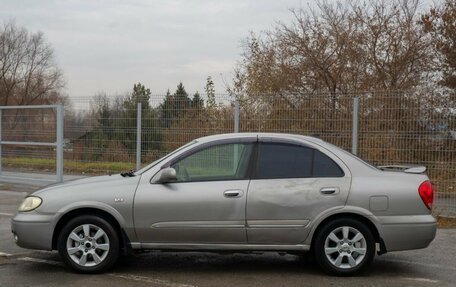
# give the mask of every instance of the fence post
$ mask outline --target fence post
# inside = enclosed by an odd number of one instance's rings
[[[359,98],[354,96],[353,101],[352,120],[352,154],[357,155],[358,147],[358,133],[359,113]]]
[[[2,111],[0,108],[0,176],[2,172],[2,142],[1,144],[2,138]]]
[[[239,118],[240,110],[239,101],[236,97],[235,102],[234,119],[234,133],[238,133],[239,131]]]
[[[138,102],[137,105],[137,122],[136,141],[136,170],[139,170],[141,167],[141,127],[142,119],[141,121],[142,113],[142,106],[141,102]]]
[[[64,118],[64,114],[63,105],[58,105],[56,108],[57,115],[56,132],[56,173],[57,181],[59,182],[63,182],[63,166],[64,162],[63,155],[63,140]]]

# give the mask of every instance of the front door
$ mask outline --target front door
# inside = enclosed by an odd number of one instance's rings
[[[135,199],[134,213],[136,233],[140,242],[147,243],[246,243],[245,214],[247,191],[249,180],[247,176],[249,162],[252,152],[253,143],[246,142],[242,143],[226,143],[213,145],[203,148],[199,148],[185,157],[170,161],[169,165],[177,171],[177,182],[162,184],[152,184],[148,181],[142,180],[138,188]]]

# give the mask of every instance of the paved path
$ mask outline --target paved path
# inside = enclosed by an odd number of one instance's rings
[[[56,182],[56,175],[54,174],[27,173],[21,172],[13,172],[3,171],[0,175],[0,182],[5,183],[19,184],[23,184],[35,186],[40,187],[48,185]],[[78,175],[64,175],[64,181],[85,177]]]
[[[327,276],[310,260],[304,256],[287,255],[281,256],[276,253],[254,254],[239,254],[223,255],[211,253],[181,252],[153,252],[137,255],[132,255],[121,259],[114,269],[107,274],[91,275],[75,274],[62,265],[60,258],[56,252],[39,252],[20,248],[15,245],[10,230],[10,220],[20,202],[26,193],[7,191],[0,191],[0,286],[5,287],[28,286],[65,286],[69,287],[94,286],[100,287],[133,286],[193,287],[198,286],[240,286],[266,287],[271,286],[411,286],[456,286],[456,229],[439,229],[435,240],[429,248],[420,250],[392,253],[376,257],[367,273],[359,277],[341,278]]]

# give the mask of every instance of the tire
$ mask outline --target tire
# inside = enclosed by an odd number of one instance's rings
[[[66,265],[70,267],[77,272],[82,273],[100,273],[106,271],[114,266],[119,256],[119,239],[117,233],[111,224],[103,218],[97,216],[87,215],[82,215],[71,220],[64,226],[59,235],[58,240],[58,249],[59,253]]]
[[[375,239],[370,229],[363,223],[357,220],[349,218],[340,218],[329,222],[322,227],[316,235],[313,248],[316,260],[322,269],[327,273],[331,275],[342,276],[350,276],[355,275],[363,271],[373,260],[375,253]]]

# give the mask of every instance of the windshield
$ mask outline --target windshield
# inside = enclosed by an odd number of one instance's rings
[[[162,157],[146,166],[134,172],[134,175],[139,175],[148,170],[157,164],[161,162],[180,151],[187,147],[196,143],[198,141],[194,140],[180,147],[168,154]]]

